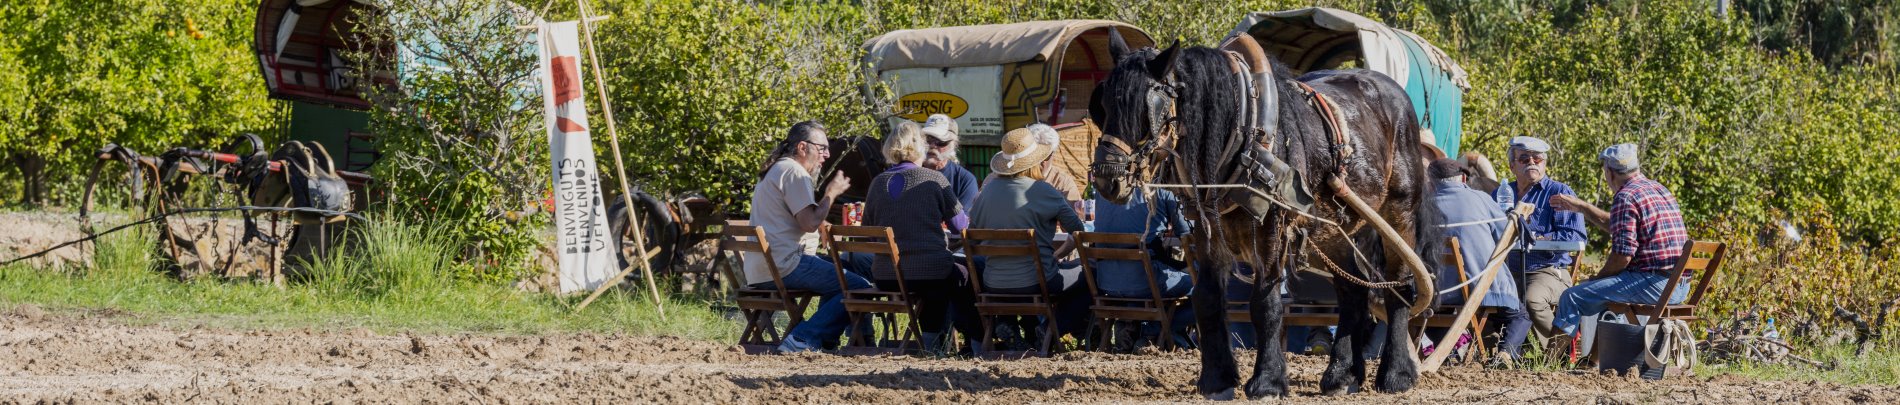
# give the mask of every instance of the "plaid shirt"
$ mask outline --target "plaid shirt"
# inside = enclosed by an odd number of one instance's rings
[[[1615,194],[1610,212],[1609,227],[1611,239],[1611,253],[1627,255],[1633,258],[1625,270],[1644,272],[1672,270],[1684,252],[1684,246],[1688,240],[1684,223],[1676,200],[1670,192],[1657,182],[1638,175]]]

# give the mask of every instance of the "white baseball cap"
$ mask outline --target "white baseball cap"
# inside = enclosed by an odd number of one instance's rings
[[[954,141],[957,137],[957,129],[955,121],[946,115],[942,114],[932,114],[926,120],[923,125],[921,132],[940,141]]]

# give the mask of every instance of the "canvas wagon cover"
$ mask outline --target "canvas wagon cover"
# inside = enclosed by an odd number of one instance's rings
[[[1248,34],[1264,46],[1268,53],[1297,72],[1330,69],[1350,61],[1362,62],[1361,67],[1388,75],[1404,87],[1413,102],[1425,136],[1431,137],[1430,142],[1449,154],[1457,154],[1461,137],[1461,104],[1463,91],[1470,88],[1467,73],[1444,52],[1413,33],[1393,28],[1354,13],[1330,8],[1307,8],[1287,11],[1251,13],[1245,16],[1230,35]]]
[[[1098,28],[1113,27],[1129,40],[1132,48],[1142,46],[1134,41],[1149,42],[1145,33],[1130,24],[1104,20],[1061,20],[992,25],[963,26],[893,31],[867,41],[863,47],[874,72],[919,67],[951,67],[997,65],[1049,59],[1062,51],[1070,40],[1084,32]]]

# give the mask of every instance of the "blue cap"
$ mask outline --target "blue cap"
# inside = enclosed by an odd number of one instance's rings
[[[1533,152],[1546,153],[1550,150],[1550,145],[1546,142],[1538,138],[1526,136],[1517,136],[1510,139],[1510,147],[1513,149],[1525,150]]]
[[[1611,146],[1603,150],[1598,157],[1604,166],[1618,173],[1629,173],[1640,169],[1639,150],[1636,144],[1624,143]]]

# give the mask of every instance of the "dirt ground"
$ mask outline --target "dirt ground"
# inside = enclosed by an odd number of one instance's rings
[[[146,327],[129,315],[109,312],[54,314],[26,305],[0,311],[0,403],[143,402],[347,402],[514,403],[614,399],[650,403],[884,403],[1173,402],[1197,400],[1190,387],[1197,366],[1192,354],[1119,355],[1071,352],[1054,358],[1001,361],[937,360],[897,357],[847,357],[825,354],[749,356],[728,345],[682,339],[583,334],[531,336],[459,335],[383,335],[368,331],[259,331],[225,330],[169,321]],[[1656,383],[1607,376],[1454,369],[1443,375],[1426,375],[1417,389],[1403,394],[1360,393],[1342,397],[1316,397],[1321,358],[1293,355],[1294,402],[1414,403],[1425,402],[1699,403],[1768,402],[1851,403],[1900,401],[1900,387],[1844,387],[1823,383],[1757,381],[1736,377],[1678,378]]]

